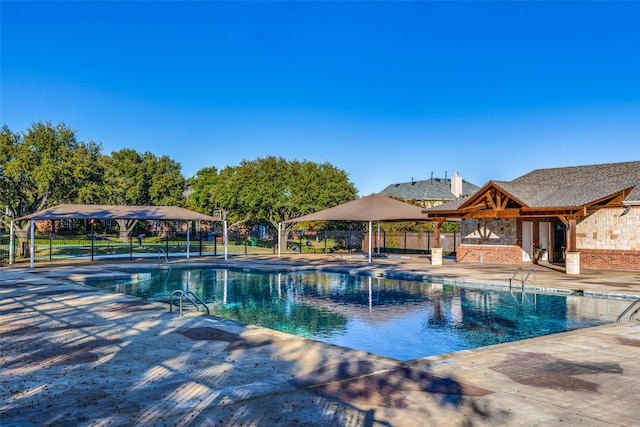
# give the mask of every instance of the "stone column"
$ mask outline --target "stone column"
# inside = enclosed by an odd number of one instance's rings
[[[580,252],[568,252],[567,250],[565,262],[566,274],[571,275],[580,275]]]
[[[432,248],[431,251],[431,265],[437,266],[442,265],[442,253],[443,249],[441,248]]]

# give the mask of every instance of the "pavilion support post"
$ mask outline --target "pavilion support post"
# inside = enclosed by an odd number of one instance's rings
[[[567,275],[580,275],[580,254],[577,250],[576,245],[576,228],[577,222],[575,218],[568,218],[567,234],[566,238],[567,242],[565,264],[565,271]]]
[[[9,263],[11,266],[14,262],[14,219],[12,216],[10,226],[10,234],[9,253]]]
[[[51,229],[49,235],[49,261],[52,261],[52,235],[54,231],[54,227],[55,221],[53,220],[50,221],[51,225]]]
[[[566,248],[567,252],[576,252],[576,224],[577,222],[575,218],[569,218],[568,221],[566,241]]]
[[[439,266],[442,265],[442,248],[432,248],[431,253],[431,265],[435,266]]]
[[[227,260],[228,258],[228,239],[227,220],[223,221],[223,231],[224,251],[224,259]]]
[[[434,227],[433,246],[431,249],[431,265],[438,266],[442,265],[442,252],[441,241],[440,226],[444,223],[444,219],[435,219],[434,222]]]
[[[281,250],[282,234],[281,230],[282,226],[282,224],[280,221],[278,224],[278,229],[277,248],[277,254],[278,258],[281,257]]]
[[[567,252],[565,262],[565,271],[567,275],[580,275],[580,252],[573,252]]]
[[[186,237],[186,258],[189,259],[190,257],[190,224],[191,226],[190,221],[186,221],[187,228]]]
[[[34,268],[35,254],[35,224],[33,219],[31,219],[30,222],[30,268]]]
[[[368,262],[371,263],[372,261],[372,222],[370,219],[369,224],[368,243]]]

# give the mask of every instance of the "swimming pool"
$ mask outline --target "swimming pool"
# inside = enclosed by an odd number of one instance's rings
[[[208,268],[196,269],[161,269],[94,279],[87,277],[84,284],[153,300],[166,300],[175,289],[191,290],[205,301],[214,315],[282,331],[312,339],[402,360],[407,360],[529,338],[613,322],[629,301],[580,296],[522,292],[479,287],[474,287],[312,271],[271,273]]]

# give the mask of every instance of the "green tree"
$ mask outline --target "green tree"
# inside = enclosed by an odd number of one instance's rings
[[[148,191],[149,184],[142,167],[143,159],[141,155],[135,150],[131,149],[123,149],[118,151],[112,152],[110,156],[103,156],[101,160],[104,166],[104,192],[103,203],[117,205],[150,205]]]
[[[40,121],[32,124],[25,132],[12,132],[5,124],[0,132],[0,204],[9,208],[14,219],[61,203],[81,202],[94,199],[99,193],[102,171],[98,161],[101,147],[98,143],[77,141],[75,132],[64,124],[60,123],[54,126],[49,122]],[[26,239],[28,224],[16,224],[16,233],[22,242]]]
[[[101,161],[104,171],[104,190],[102,203],[118,205],[129,205],[182,206],[184,202],[184,193],[186,186],[186,181],[181,172],[181,165],[166,156],[157,157],[151,152],[140,153],[133,149],[127,149],[111,152],[111,156],[102,156]],[[137,220],[117,220],[120,230],[120,240],[127,240],[130,232],[136,225]]]
[[[177,162],[165,155],[158,157],[148,152],[144,156],[143,162],[146,166],[150,184],[148,192],[150,200],[150,204],[158,206],[183,206],[185,199],[186,181],[181,172],[181,165]]]
[[[238,217],[248,217],[268,221],[275,229],[282,222],[356,199],[356,190],[345,172],[328,163],[320,164],[308,161],[289,161],[279,157],[270,156],[250,161],[245,160],[226,177],[226,186],[223,191],[227,201],[232,207]],[[294,223],[285,223],[283,236],[287,236],[294,227]]]
[[[188,191],[189,194],[186,199],[186,208],[209,215],[219,208],[218,204],[215,198],[215,193],[214,189],[218,186],[219,180],[219,174],[216,167],[207,167],[198,171],[194,177],[187,179]]]

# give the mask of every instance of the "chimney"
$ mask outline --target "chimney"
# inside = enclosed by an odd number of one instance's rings
[[[457,198],[459,198],[462,194],[462,179],[458,174],[458,172],[455,172],[455,173],[451,180],[451,193]]]

